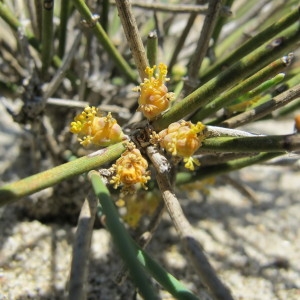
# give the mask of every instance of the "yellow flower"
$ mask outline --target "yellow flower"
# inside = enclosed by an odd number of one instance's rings
[[[158,135],[160,146],[173,155],[183,158],[184,164],[185,162],[185,167],[191,170],[194,170],[194,164],[199,165],[199,161],[191,156],[198,150],[201,144],[205,137],[203,132],[206,126],[199,122],[195,125],[190,122],[185,121],[181,121],[170,124],[168,128],[161,131]]]
[[[93,107],[86,107],[82,113],[76,116],[71,124],[70,132],[77,134],[80,142],[83,146],[87,146],[90,144],[99,145],[97,146],[105,147],[110,145],[121,141],[125,139],[124,132],[123,134],[121,127],[117,123],[117,122],[112,116],[110,111],[106,117],[101,116],[97,108]]]
[[[167,66],[161,62],[158,67],[158,75],[157,73],[154,78],[154,72],[157,66],[153,66],[153,68],[147,67],[145,71],[149,78],[145,78],[143,83],[138,87],[133,90],[141,92],[138,100],[139,106],[137,110],[142,112],[146,118],[150,120],[153,119],[169,107],[170,101],[174,99],[174,93],[168,92],[165,82],[169,80],[166,76],[167,74]]]
[[[200,192],[201,194],[208,195],[210,194],[210,187],[211,187],[216,184],[216,178],[214,177],[210,177],[205,179],[199,180],[197,180],[193,182],[181,185],[180,186],[179,188],[182,190],[187,192],[190,198],[199,197],[198,193]]]
[[[114,184],[114,188],[116,188],[120,185],[124,185],[125,188],[130,188],[135,184],[140,183],[143,188],[147,189],[145,185],[150,178],[149,174],[151,174],[147,171],[148,165],[147,160],[143,158],[139,150],[135,148],[131,149],[127,149],[111,168],[111,169],[116,175],[112,177],[111,184]]]
[[[124,198],[124,205],[126,209],[126,213],[122,217],[125,222],[132,228],[136,228],[139,224],[142,218],[146,216],[152,215],[155,211],[161,199],[157,191],[153,190],[149,192],[147,191],[139,190],[134,194],[127,194]]]

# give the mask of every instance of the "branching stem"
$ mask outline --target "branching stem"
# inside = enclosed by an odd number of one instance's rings
[[[43,172],[27,177],[16,182],[5,185],[0,188],[0,206],[9,203],[26,196],[54,185],[62,181],[86,172],[92,169],[100,167],[103,164],[116,159],[124,152],[126,148],[125,143],[122,142],[96,152],[90,155],[82,157],[73,161],[68,162]]]
[[[168,177],[169,169],[169,163],[165,157],[159,153],[155,146],[147,146],[147,153],[155,168],[157,173],[156,176],[157,182],[161,192],[170,216],[175,227],[179,235],[181,241],[202,281],[209,289],[215,300],[227,299],[233,299],[227,287],[220,281],[205,255],[200,244],[193,236],[193,229],[184,214],[177,198],[174,193]]]
[[[299,7],[295,9],[291,13],[283,17],[279,20],[271,25],[261,32],[257,34],[252,38],[246,42],[240,47],[234,51],[229,54],[211,67],[205,71],[201,78],[202,81],[205,82],[217,75],[222,69],[222,67],[231,65],[244,56],[247,55],[256,49],[268,40],[271,39],[289,26],[298,21],[300,13],[299,11]]]

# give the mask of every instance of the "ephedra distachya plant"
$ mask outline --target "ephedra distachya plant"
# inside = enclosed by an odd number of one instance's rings
[[[198,299],[195,295],[158,265],[143,249],[150,239],[161,219],[162,212],[166,207],[184,248],[200,280],[214,299],[232,299],[231,292],[218,277],[193,233],[193,229],[184,215],[176,195],[177,189],[185,186],[196,189],[207,180],[208,185],[219,175],[260,163],[299,149],[299,108],[300,82],[298,62],[299,30],[299,9],[297,1],[263,1],[259,11],[257,1],[205,1],[193,6],[183,3],[137,3],[128,1],[100,2],[73,0],[57,4],[52,1],[44,1],[42,6],[33,1],[23,10],[20,4],[4,1],[0,3],[1,24],[9,39],[1,38],[2,65],[0,81],[3,91],[2,100],[15,121],[31,135],[40,158],[49,157],[47,170],[38,169],[35,174],[15,182],[2,185],[0,192],[0,204],[7,204],[49,187],[62,188],[59,184],[72,178],[74,185],[72,194],[63,186],[70,204],[93,189],[99,200],[95,204],[103,224],[110,232],[141,295],[145,298],[155,298],[155,294],[145,274],[144,269],[168,291],[180,299]],[[272,135],[255,134],[245,131],[241,126],[264,119],[274,119],[285,115],[295,119],[295,130],[288,135],[277,135],[275,127]],[[77,294],[76,277],[73,272],[79,248],[75,246],[69,288],[70,298],[87,293],[83,287]],[[138,235],[148,232],[148,237],[137,245],[128,234],[133,231]],[[88,259],[88,252],[81,252],[82,261]],[[20,104],[17,110],[13,99],[18,99]],[[179,25],[181,18],[185,21],[183,30]],[[87,279],[83,276],[80,283],[82,287]],[[82,274],[86,274],[86,265],[82,265]],[[91,227],[85,235],[91,237]],[[201,23],[201,30],[193,28]],[[96,201],[88,197],[87,202]],[[63,209],[64,217],[69,213]]]

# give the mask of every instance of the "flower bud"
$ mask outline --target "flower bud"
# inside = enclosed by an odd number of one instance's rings
[[[201,144],[205,137],[203,133],[205,126],[200,121],[195,125],[190,122],[184,121],[171,123],[168,128],[161,131],[158,135],[160,146],[168,152],[174,156],[182,157],[185,163],[185,167],[191,170],[194,170],[194,164],[199,165],[198,161],[191,156],[198,150]]]
[[[146,183],[150,178],[148,170],[147,172],[148,165],[147,160],[143,158],[139,150],[135,148],[130,150],[125,151],[112,167],[111,169],[116,175],[112,177],[110,183],[114,184],[114,188],[116,188],[120,185],[124,185],[125,187],[129,187],[135,184],[140,183],[146,190]]]
[[[154,68],[147,67],[145,71],[149,77],[144,79],[144,82],[140,84],[141,85],[133,90],[139,91],[140,95],[138,100],[139,106],[137,110],[142,112],[146,118],[150,120],[155,118],[169,107],[170,101],[174,99],[174,93],[169,92],[165,84],[164,83],[169,80],[166,78],[167,72],[167,66],[161,62],[158,67],[158,74],[155,75],[155,77],[153,76],[156,66],[152,67]]]
[[[86,107],[82,113],[76,116],[71,124],[70,132],[77,134],[80,142],[83,146],[87,146],[93,144],[98,146],[105,147],[116,143],[121,141],[125,139],[124,133],[121,128],[117,123],[117,122],[112,116],[110,111],[106,117],[101,116],[98,111],[95,107]]]

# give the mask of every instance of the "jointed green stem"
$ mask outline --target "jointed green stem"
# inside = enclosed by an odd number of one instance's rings
[[[129,269],[130,274],[137,287],[144,298],[150,300],[154,299],[158,299],[153,290],[146,275],[145,274],[142,267],[137,259],[137,250],[133,244],[129,235],[122,223],[120,222],[118,214],[111,198],[108,190],[101,178],[99,173],[95,171],[91,171],[89,175],[94,191],[96,195],[99,199],[103,212],[106,216],[106,225],[108,229],[112,235],[114,242],[117,247],[119,251],[120,256],[123,258]]]
[[[169,292],[177,299],[184,300],[200,300],[181,284],[177,279],[167,272],[144,251],[138,247],[129,235],[120,221],[112,200],[106,187],[102,181],[99,174],[93,170],[89,174],[95,192],[99,199],[103,213],[106,215],[106,223],[108,230],[109,230],[120,253],[127,265],[133,279],[139,288],[142,286],[143,290],[140,290],[146,299],[155,299],[153,293],[146,290],[150,289],[145,281],[145,276],[143,272],[140,268],[140,264]]]
[[[299,20],[300,13],[299,11],[300,7],[294,9],[291,13],[284,17],[279,20],[246,42],[240,47],[236,50],[231,53],[226,57],[222,59],[217,63],[212,66],[211,68],[207,69],[201,77],[201,81],[205,82],[209,80],[215,76],[221,71],[224,66],[229,66],[233,64],[240,59],[246,55],[247,55],[256,49],[261,45],[291,25]]]
[[[228,16],[226,16],[220,15],[217,22],[213,32],[212,37],[214,45],[215,46],[217,42],[218,38],[223,27],[228,18]],[[230,9],[234,1],[235,0],[225,0],[227,1],[223,1],[223,5],[227,7],[227,9]]]
[[[65,1],[61,1],[60,13],[60,17],[59,36],[59,41],[58,56],[62,59],[64,55],[65,51],[66,40],[67,28],[67,24],[70,7],[70,1],[68,0],[63,0]]]
[[[118,143],[118,144],[111,146],[93,154],[86,156],[80,158],[53,168],[49,170],[33,175],[16,182],[5,185],[0,188],[0,206],[14,201],[20,198],[54,185],[64,180],[86,172],[118,158],[126,148],[124,143]]]
[[[296,25],[290,27],[288,31],[285,32],[285,37],[270,44],[264,44],[250,54],[238,61],[214,78],[204,84],[192,93],[179,102],[178,102],[168,111],[152,123],[156,131],[166,128],[169,124],[185,117],[196,111],[211,101],[217,96],[219,95],[229,87],[232,86],[241,80],[259,70],[273,60],[277,58],[296,46],[296,42],[300,40],[299,27],[297,23]]]
[[[42,76],[45,78],[46,75],[50,64],[52,59],[53,43],[53,9],[54,1],[44,1],[43,9],[42,26],[42,47],[41,51],[42,51],[41,55],[42,63]]]
[[[251,152],[249,153],[258,152],[270,152],[291,151],[300,150],[300,134],[296,135],[281,135],[267,136],[245,137],[227,137],[209,138],[204,140],[201,147],[198,151],[199,153],[208,151],[219,152]]]
[[[100,24],[94,17],[86,4],[84,0],[72,0],[74,5],[78,10],[84,19],[86,23],[91,29],[101,44],[104,48],[109,54],[123,73],[128,77],[131,81],[136,82],[136,75],[124,58],[120,54],[113,44]]]
[[[3,2],[0,2],[0,16],[15,32],[19,31],[17,30],[22,27],[21,23],[19,21],[15,16]],[[35,37],[31,31],[27,30],[25,32],[25,36],[26,36],[29,42],[35,49],[39,51],[40,46],[39,42]]]
[[[262,82],[281,71],[290,63],[290,59],[286,58],[280,58],[270,64],[250,77],[240,83],[233,88],[227,91],[207,104],[207,105],[198,111],[194,117],[193,115],[192,121],[197,121],[202,120],[206,117],[217,111],[231,102],[244,93],[255,87]]]
[[[222,122],[221,124],[223,127],[234,128],[248,123],[252,121],[263,117],[271,113],[277,109],[284,106],[294,100],[300,98],[300,84],[297,85],[265,102],[257,106],[252,109],[248,110],[233,117]]]
[[[149,66],[152,67],[157,64],[157,53],[158,43],[158,39],[156,31],[153,31],[149,33],[147,41],[147,57],[149,62]]]
[[[265,161],[269,160],[278,156],[284,154],[284,152],[274,152],[270,153],[262,153],[258,155],[250,157],[237,159],[228,162],[210,166],[204,167],[199,167],[196,172],[192,173],[193,172],[181,172],[177,174],[176,179],[176,184],[180,185],[189,183],[211,177],[227,173],[244,168],[245,167],[261,163]]]

